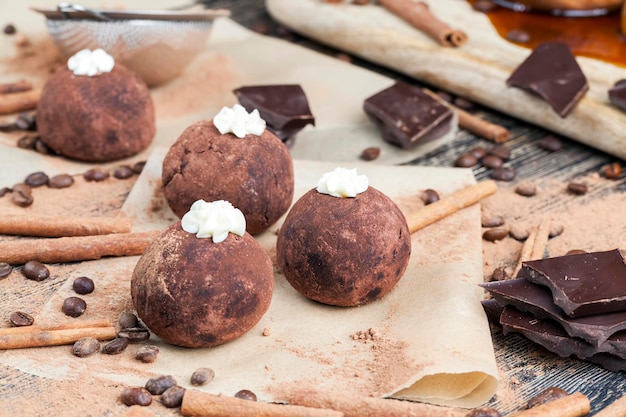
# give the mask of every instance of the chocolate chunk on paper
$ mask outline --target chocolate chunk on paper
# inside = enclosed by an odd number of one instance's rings
[[[419,143],[423,143],[439,138],[450,130],[453,113],[451,109],[433,95],[422,89],[402,82],[398,82],[390,87],[366,99],[363,106],[364,111],[380,130],[384,140],[406,149],[410,149]]]
[[[566,117],[589,88],[586,78],[567,44],[559,42],[546,42],[537,46],[532,52],[508,78],[505,84],[526,90],[541,97],[562,117]]]
[[[518,277],[525,278],[534,283],[547,286],[551,290],[554,303],[558,306],[570,317],[580,317],[626,310],[626,267],[623,256],[617,248],[611,251],[577,254],[523,262]]]

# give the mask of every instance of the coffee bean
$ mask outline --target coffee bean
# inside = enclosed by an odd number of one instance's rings
[[[18,327],[31,326],[34,322],[34,318],[30,314],[20,311],[16,311],[11,314],[9,320],[13,326]]]
[[[510,228],[509,232],[510,236],[519,241],[524,241],[528,238],[530,233],[528,229],[524,227],[517,225],[512,225]]]
[[[562,141],[558,138],[552,135],[550,136],[545,137],[538,142],[539,147],[540,147],[545,150],[552,152],[556,152],[561,150],[563,146],[563,145]]]
[[[143,168],[145,167],[146,161],[140,161],[136,163],[135,163],[132,168],[133,172],[138,175],[142,172]]]
[[[504,239],[508,236],[509,232],[508,228],[491,228],[493,229],[486,230],[483,234],[482,236],[484,240],[488,241],[493,242]]]
[[[361,152],[360,158],[363,160],[367,161],[371,161],[377,159],[380,155],[381,149],[378,147],[368,147]]]
[[[136,327],[134,328],[128,328],[120,330],[117,334],[118,337],[123,337],[128,339],[131,344],[143,342],[150,338],[150,333],[148,329],[141,327]]]
[[[583,183],[575,182],[570,182],[567,187],[567,190],[571,193],[577,195],[583,195],[587,193],[588,189],[587,185]]]
[[[124,329],[140,327],[139,321],[137,317],[134,313],[130,312],[123,312],[120,316],[118,320],[121,329]]]
[[[482,158],[481,163],[483,166],[490,169],[499,168],[503,166],[504,162],[500,157],[493,155],[489,154]]]
[[[571,249],[565,254],[568,255],[573,255],[584,254],[588,253],[587,251],[580,249]]]
[[[461,155],[460,155],[455,161],[454,165],[457,167],[461,167],[466,168],[472,167],[478,164],[478,159],[473,155],[469,153],[465,153]]]
[[[0,197],[2,197],[8,193],[12,192],[11,191],[11,189],[7,187],[0,187]]]
[[[144,388],[153,395],[160,395],[168,389],[178,384],[172,375],[162,375],[161,376],[155,377],[148,380]]]
[[[511,155],[511,150],[507,147],[503,145],[496,145],[489,149],[489,154],[492,155],[496,156],[506,161],[510,159]]]
[[[16,33],[16,27],[12,24],[6,24],[3,29],[4,34],[11,35]]]
[[[113,176],[117,179],[126,179],[131,178],[135,174],[131,166],[126,165],[122,165],[117,167],[116,167],[113,172]]]
[[[473,3],[473,6],[474,10],[485,13],[489,12],[495,9],[497,6],[493,1],[489,0],[478,0]]]
[[[539,405],[546,404],[555,400],[568,396],[568,392],[558,387],[553,386],[546,389],[536,396],[530,399],[527,404],[527,408],[532,408]]]
[[[559,223],[551,223],[551,228],[549,232],[549,237],[552,238],[556,237],[563,233],[564,229],[564,228],[563,224]]]
[[[85,311],[87,307],[86,302],[82,299],[78,297],[69,297],[64,300],[62,307],[62,311],[68,316],[73,317],[78,317],[82,315]]]
[[[511,181],[515,178],[516,174],[515,170],[509,167],[499,167],[501,168],[496,168],[492,170],[490,175],[492,179],[496,180],[505,181]]]
[[[536,195],[536,187],[534,183],[526,181],[524,181],[516,186],[515,191],[518,195],[524,196],[527,197],[531,197]]]
[[[87,357],[100,350],[100,342],[96,339],[92,337],[86,337],[79,340],[75,342],[73,346],[72,351],[75,356],[82,357]]]
[[[27,113],[20,113],[17,118],[15,123],[17,128],[21,130],[28,131],[32,131],[36,130],[36,120],[33,114]]]
[[[93,292],[95,288],[94,280],[84,276],[76,278],[73,282],[73,286],[72,287],[74,291],[78,294],[83,295],[89,294]]]
[[[179,407],[182,403],[185,392],[185,389],[182,387],[177,385],[167,389],[161,396],[160,400],[163,405],[168,408],[174,408]]]
[[[257,397],[255,393],[251,391],[246,389],[243,389],[235,393],[234,397],[236,398],[245,399],[243,400],[257,401]]]
[[[205,367],[203,367],[195,370],[191,376],[190,381],[192,385],[199,386],[204,385],[210,382],[214,379],[215,373],[213,369]]]
[[[136,359],[144,363],[150,363],[155,362],[159,354],[159,350],[157,346],[151,345],[145,345],[147,346],[142,346],[136,351],[135,356]]]
[[[120,354],[128,347],[129,343],[128,339],[121,337],[117,337],[104,345],[102,349],[102,353],[112,355]]]
[[[526,43],[530,41],[530,37],[529,33],[523,30],[519,29],[513,29],[506,33],[506,39],[512,42],[517,43]]]
[[[48,184],[50,188],[58,189],[67,188],[74,184],[74,179],[72,175],[66,174],[60,174],[50,178]]]
[[[499,215],[484,215],[481,219],[481,225],[486,228],[497,227],[502,226],[505,222],[505,220],[503,216]]]
[[[610,164],[603,167],[601,171],[601,173],[605,178],[614,180],[615,179],[619,179],[621,175],[622,171],[620,164],[616,162]]]
[[[138,405],[141,406],[149,406],[152,402],[152,396],[145,388],[139,387],[128,387],[123,390],[120,395],[120,401],[124,404],[128,406]]]
[[[4,262],[0,262],[0,279],[4,278],[10,275],[13,270],[13,267],[9,264]]]
[[[32,190],[28,185],[20,183],[21,184],[15,184],[12,188],[12,202],[17,205],[21,207],[27,207],[33,204],[34,200],[32,196]]]
[[[17,142],[17,146],[22,149],[26,149],[33,150],[35,149],[35,145],[38,139],[38,135],[25,135],[21,137],[20,137]]]
[[[86,171],[83,175],[83,177],[86,181],[91,182],[98,182],[103,181],[109,178],[109,173],[101,170],[99,169],[94,168]]]
[[[487,149],[483,147],[479,146],[471,149],[467,152],[474,156],[477,160],[480,160],[485,157],[488,153]]]
[[[428,205],[433,203],[437,201],[439,201],[440,198],[438,194],[435,190],[429,189],[425,189],[421,195],[421,198],[425,205]]]
[[[485,406],[481,407],[478,407],[471,410],[464,416],[466,417],[501,417],[501,415],[498,411],[493,408]]]
[[[492,274],[492,280],[499,281],[501,281],[509,279],[509,275],[507,272],[505,267],[499,267],[495,269],[494,270]]]
[[[34,150],[38,153],[45,155],[52,155],[56,153],[38,137],[37,136],[34,146]]]
[[[28,279],[36,281],[42,281],[49,277],[50,275],[49,269],[42,263],[37,261],[29,261],[25,263],[22,269],[22,274]]]

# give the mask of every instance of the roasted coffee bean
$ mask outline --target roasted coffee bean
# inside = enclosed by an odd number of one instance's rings
[[[605,178],[614,180],[615,179],[619,179],[621,175],[622,171],[620,164],[616,162],[610,164],[603,167],[601,171],[601,173]]]
[[[243,389],[235,393],[234,397],[236,398],[245,399],[243,400],[257,401],[257,397],[255,393],[251,391],[246,389]]]
[[[510,236],[519,241],[523,241],[527,239],[528,238],[530,233],[528,229],[524,227],[517,225],[512,225],[510,228],[509,232]]]
[[[69,297],[64,300],[62,307],[62,310],[65,315],[72,317],[78,317],[82,315],[85,311],[87,307],[86,302],[82,299],[78,297]]]
[[[159,350],[157,346],[151,345],[145,345],[147,346],[142,346],[136,351],[135,355],[135,359],[136,359],[144,363],[150,363],[155,362],[159,354]]]
[[[571,249],[565,254],[568,255],[573,255],[589,253],[587,251],[580,249]]]
[[[116,167],[113,172],[113,176],[117,179],[127,179],[133,177],[135,174],[131,166],[126,165],[122,165],[117,167]]]
[[[134,313],[130,312],[123,312],[120,316],[118,320],[121,329],[135,328],[140,327],[139,321],[137,317]]]
[[[498,157],[505,161],[510,159],[511,155],[511,150],[507,147],[503,145],[496,145],[491,148],[488,151],[490,155],[493,155]]]
[[[39,153],[45,155],[52,155],[56,153],[38,137],[37,136],[34,146],[34,150]]]
[[[485,231],[482,236],[484,240],[488,241],[493,242],[504,239],[508,236],[509,232],[508,228],[493,228]]]
[[[84,295],[92,293],[95,289],[95,285],[93,280],[84,276],[76,278],[73,282],[72,288],[77,294]]]
[[[121,337],[117,337],[104,345],[102,349],[102,353],[112,355],[120,354],[128,347],[129,343],[128,339]]]
[[[16,27],[12,24],[6,24],[3,29],[4,34],[11,35],[15,33],[16,33]]]
[[[133,328],[127,328],[123,329],[118,332],[117,336],[127,338],[131,344],[143,342],[150,338],[150,334],[149,330],[143,327],[137,327]]]
[[[481,225],[486,228],[497,227],[502,226],[505,222],[505,220],[503,216],[499,215],[484,215],[481,219]]]
[[[25,312],[20,311],[16,311],[11,314],[9,319],[10,323],[14,326],[19,327],[31,326],[34,322],[34,318],[29,314]]]
[[[457,107],[468,112],[472,112],[476,110],[476,104],[473,102],[463,97],[457,97],[453,99],[453,104]]]
[[[13,267],[9,264],[4,262],[0,262],[0,279],[9,276],[13,270]]]
[[[524,181],[517,185],[515,189],[515,192],[519,195],[527,197],[531,197],[536,195],[536,187],[534,183],[528,181]]]
[[[530,41],[530,37],[529,33],[523,30],[519,29],[513,29],[509,31],[508,31],[506,35],[506,39],[512,42],[517,43],[526,43]]]
[[[152,396],[145,388],[139,387],[128,387],[123,390],[120,395],[120,401],[124,404],[128,406],[138,405],[141,406],[149,406],[152,402]]]
[[[103,181],[109,178],[109,173],[99,169],[94,168],[86,171],[83,175],[83,177],[86,181],[91,182],[98,182]]]
[[[489,154],[482,158],[482,160],[480,161],[483,166],[490,169],[499,168],[503,166],[504,162],[500,157],[493,155]]]
[[[40,186],[47,185],[49,181],[49,179],[48,175],[43,172],[39,171],[40,172],[33,172],[35,173],[30,174],[25,178],[24,183],[32,188],[38,187]]]
[[[0,197],[2,197],[8,193],[12,192],[11,191],[11,189],[7,187],[0,187]]]
[[[172,375],[162,375],[161,376],[155,377],[148,380],[144,388],[153,395],[160,395],[168,389],[178,384]]]
[[[26,149],[33,150],[35,149],[35,145],[38,139],[38,135],[25,135],[21,137],[20,137],[17,142],[17,146],[22,149]]]
[[[563,233],[564,229],[564,228],[563,224],[559,223],[555,223],[553,222],[550,229],[549,233],[549,237],[552,238],[556,237]]]
[[[36,261],[29,261],[25,263],[22,269],[22,274],[28,279],[36,281],[42,281],[49,277],[50,275],[49,269],[43,263]]]
[[[72,351],[75,356],[82,357],[86,357],[91,355],[100,350],[100,342],[96,339],[92,337],[86,337],[79,340],[75,342],[73,346]]]
[[[21,207],[27,207],[33,204],[34,200],[32,196],[32,190],[28,185],[20,183],[21,184],[16,184],[12,187],[12,191],[11,195],[13,203]]]
[[[501,417],[501,415],[498,411],[493,408],[485,406],[483,407],[478,407],[471,410],[464,416],[466,417]]]
[[[546,389],[542,392],[536,396],[530,399],[527,404],[527,408],[532,408],[539,405],[545,404],[564,397],[569,396],[568,392],[558,387],[553,386]]]
[[[55,189],[60,189],[69,187],[74,184],[74,179],[72,175],[66,174],[61,174],[53,176],[49,179],[48,186]]]
[[[475,156],[470,153],[465,153],[461,155],[455,160],[454,166],[458,167],[467,168],[472,167],[478,164],[478,160]]]
[[[435,190],[429,189],[425,189],[421,195],[421,198],[425,205],[428,205],[433,203],[437,201],[439,201],[440,198],[438,194]]]
[[[588,189],[587,185],[583,183],[575,182],[570,182],[567,187],[567,190],[571,193],[577,195],[583,195],[587,193]]]
[[[168,408],[174,408],[179,407],[182,403],[185,392],[185,389],[182,387],[177,385],[167,389],[163,394],[161,394],[160,400],[163,405]]]
[[[17,118],[15,123],[17,128],[21,130],[28,131],[32,131],[36,130],[36,120],[33,114],[27,113],[20,113]]]
[[[488,153],[487,149],[483,147],[479,146],[471,149],[467,152],[474,156],[477,160],[480,160],[485,157]]]
[[[371,161],[377,159],[380,155],[381,149],[378,147],[368,147],[361,152],[360,158],[363,160],[367,161]]]
[[[550,136],[545,137],[538,142],[539,147],[540,147],[545,150],[552,152],[556,152],[561,150],[563,146],[563,145],[562,141],[558,138],[552,135]]]
[[[492,274],[492,280],[499,281],[501,281],[509,279],[509,275],[507,272],[505,267],[499,267],[495,269],[494,270]]]
[[[140,161],[136,163],[135,163],[132,168],[133,172],[138,175],[139,174],[140,174],[145,166],[146,162],[147,161]]]
[[[516,174],[515,170],[509,167],[499,167],[501,168],[496,168],[492,170],[490,174],[491,178],[495,180],[506,181],[511,181],[515,178]]]
[[[478,0],[473,3],[473,6],[474,10],[481,12],[486,13],[495,9],[497,6],[493,1],[489,0]]]
[[[190,381],[192,385],[199,386],[204,385],[212,381],[215,377],[215,373],[213,369],[207,367],[203,367],[195,370],[191,376]]]

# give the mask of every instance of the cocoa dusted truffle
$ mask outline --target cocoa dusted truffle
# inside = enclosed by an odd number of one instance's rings
[[[138,261],[131,277],[131,296],[136,313],[152,332],[170,344],[187,347],[210,347],[222,344],[241,336],[255,326],[269,308],[273,290],[274,278],[272,262],[263,248],[245,229],[245,220],[242,213],[226,201],[207,202],[200,200],[194,204],[189,212],[179,221],[168,227],[149,247]]]
[[[250,115],[242,106],[236,105],[232,108],[224,108],[211,120],[200,121],[187,128],[169,150],[163,162],[162,179],[165,198],[176,215],[181,216],[187,211],[193,202],[199,199],[210,201],[223,199],[229,201],[244,213],[249,234],[255,235],[269,228],[288,210],[293,200],[294,184],[293,162],[287,146],[273,134],[265,128],[265,123],[254,110]]]
[[[152,142],[155,132],[155,112],[150,92],[146,84],[137,74],[118,63],[113,64],[112,59],[101,50],[97,50],[90,56],[90,51],[85,50],[69,59],[67,68],[61,68],[50,77],[44,86],[37,108],[37,126],[42,142],[58,154],[74,159],[91,162],[102,162],[116,160],[132,156],[147,148]],[[98,59],[105,60],[106,65],[99,65]]]
[[[323,176],[317,187],[304,194],[292,207],[279,231],[277,242],[277,265],[288,281],[297,291],[309,298],[325,304],[340,306],[355,306],[365,304],[382,298],[397,284],[407,268],[411,251],[411,239],[405,217],[396,204],[383,193],[368,185],[367,177],[357,175],[355,170],[338,169]]]

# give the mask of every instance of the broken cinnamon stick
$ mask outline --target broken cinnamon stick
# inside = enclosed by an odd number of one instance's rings
[[[149,231],[151,232],[122,233],[103,235],[36,239],[24,239],[0,242],[0,262],[5,262],[12,265],[19,265],[34,260],[44,263],[71,262],[97,259],[107,256],[128,256],[141,255],[152,241],[159,235],[161,231]]]
[[[111,325],[110,321],[106,319],[99,319],[97,320],[85,320],[69,322],[53,326],[41,326],[35,325],[31,326],[15,327],[0,328],[0,336],[5,335],[9,335],[19,333],[25,333],[39,331],[65,330],[70,329],[90,328],[105,327],[110,327]]]
[[[91,327],[56,330],[42,330],[35,328],[30,331],[21,331],[9,334],[5,333],[0,335],[0,350],[7,349],[15,349],[37,347],[53,346],[71,344],[82,338],[89,337],[93,337],[100,340],[105,340],[114,339],[117,334],[115,327],[110,326],[108,327]]]
[[[507,417],[581,417],[587,415],[590,411],[590,401],[585,395],[579,392],[577,392],[567,396],[527,409],[507,415]]]
[[[463,45],[467,40],[467,35],[462,31],[453,29],[448,25],[432,14],[427,4],[423,2],[415,2],[411,0],[377,0],[381,5],[425,34],[434,39],[444,46],[448,46],[457,47]]]
[[[50,237],[64,237],[98,235],[102,235],[114,233],[130,233],[133,219],[126,217],[73,217],[41,216],[29,215],[6,215],[0,217],[0,234],[27,236]]]
[[[185,390],[181,407],[181,412],[183,416],[195,417],[342,417],[344,414],[336,410],[315,408],[296,405],[277,404],[251,401],[238,398],[211,394],[195,390]]]
[[[412,233],[465,208],[470,206],[493,194],[497,191],[497,186],[494,180],[486,180],[459,190],[447,196],[443,197],[439,200],[411,213],[405,214],[410,233]]]
[[[28,91],[33,89],[33,84],[28,81],[24,80],[20,80],[16,82],[4,83],[0,83],[0,94],[11,94],[21,92]]]
[[[0,114],[4,114],[15,113],[36,108],[42,90],[36,89],[26,91],[9,94],[0,94]]]
[[[528,260],[538,259],[542,259],[549,239],[550,230],[551,226],[551,221],[543,219],[541,222],[537,230],[537,233],[533,245],[533,249]]]
[[[490,122],[458,108],[454,108],[458,116],[458,122],[460,127],[485,139],[498,143],[503,143],[509,140],[511,136],[510,131],[504,127]]]
[[[521,269],[523,261],[530,260],[532,252],[533,252],[533,248],[537,233],[537,229],[533,229],[529,234],[528,238],[525,241],[522,247],[518,261],[512,275],[512,278],[515,278]]]
[[[594,415],[596,417],[622,417],[626,416],[626,395],[621,396],[621,397],[602,409]]]

